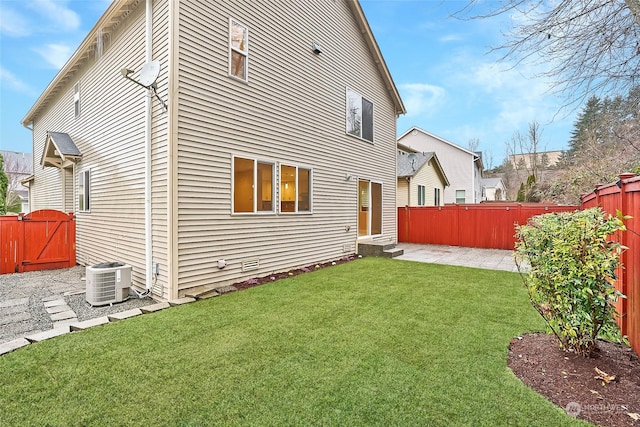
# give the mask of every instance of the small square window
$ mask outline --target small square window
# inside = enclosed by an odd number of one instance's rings
[[[466,199],[465,190],[456,190],[456,203],[458,204],[462,204],[466,203]]]
[[[373,103],[351,89],[347,89],[346,100],[346,133],[359,137],[373,143],[374,134],[373,136]]]

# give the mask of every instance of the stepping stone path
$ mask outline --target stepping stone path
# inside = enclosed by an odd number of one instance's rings
[[[54,295],[56,296],[47,297],[43,299],[45,309],[50,316],[53,323],[53,328],[66,327],[68,328],[71,323],[77,323],[78,319],[76,313],[67,304],[63,296],[59,295]]]

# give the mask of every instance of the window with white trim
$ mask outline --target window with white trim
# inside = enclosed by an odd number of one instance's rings
[[[232,213],[240,213],[274,212],[274,164],[257,160],[238,157],[234,157],[233,162],[233,200]]]
[[[373,103],[347,87],[346,94],[346,132],[350,134],[373,143]]]
[[[303,168],[283,164],[280,168],[280,212],[311,212],[311,169]]]
[[[80,116],[80,83],[78,82],[74,85],[73,90],[73,95],[74,111],[74,115],[76,118]]]
[[[232,18],[230,18],[229,31],[229,74],[234,77],[247,81],[248,77],[248,28],[244,25]]]
[[[424,185],[418,185],[418,206],[424,206],[426,203],[426,189]]]
[[[434,188],[434,206],[440,206],[440,188]]]
[[[465,190],[456,190],[456,203],[459,204],[464,204],[466,201],[466,197]]]
[[[82,212],[88,212],[90,209],[90,185],[91,181],[90,176],[90,169],[82,172],[78,175],[78,210]]]

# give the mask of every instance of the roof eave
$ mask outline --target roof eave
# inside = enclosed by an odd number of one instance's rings
[[[406,114],[406,109],[384,59],[366,18],[363,10],[358,0],[348,0],[346,1],[352,12],[358,24],[372,55],[377,66],[386,84],[387,88],[393,99],[396,111],[396,115]]]

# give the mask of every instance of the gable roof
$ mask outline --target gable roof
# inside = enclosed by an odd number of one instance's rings
[[[50,166],[62,168],[67,166],[71,163],[83,156],[72,139],[67,133],[55,132],[47,131],[47,136],[41,159],[41,164],[43,167]]]
[[[32,173],[33,165],[33,155],[30,153],[23,153],[11,151],[0,151],[0,153],[4,159],[4,169],[7,174],[25,175],[29,175]]]
[[[143,0],[114,0],[97,22],[71,57],[53,79],[21,121],[22,125],[26,127],[30,125],[39,112],[49,104],[53,98],[74,75],[81,66],[86,63],[92,54],[99,53],[100,49],[98,41],[112,33],[129,14],[140,4]],[[345,0],[355,19],[381,75],[395,107],[396,115],[405,114],[406,110],[366,18],[358,0]]]
[[[502,179],[502,178],[497,177],[499,178],[482,178],[481,182],[485,187],[492,188],[497,187],[501,183],[503,187],[504,185]]]
[[[407,147],[400,142],[403,138],[415,130],[415,131],[420,132],[437,140],[444,143],[449,145],[457,149],[474,157],[474,161],[479,157],[477,153],[475,153],[456,144],[436,135],[426,131],[418,127],[414,126],[409,129],[402,134],[398,139],[398,144],[404,147]]]
[[[449,181],[435,153],[433,152],[426,152],[422,153],[414,153],[404,154],[398,153],[397,158],[397,176],[398,178],[415,176],[425,164],[428,164],[432,159],[434,167],[441,175],[446,186],[450,185]]]

